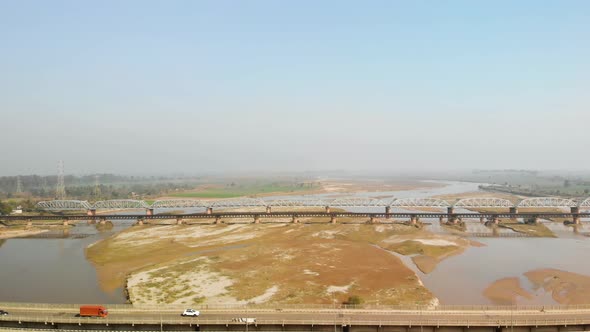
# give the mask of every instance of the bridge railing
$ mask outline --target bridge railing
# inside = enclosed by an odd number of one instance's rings
[[[584,325],[590,323],[590,318],[584,317],[564,318],[560,319],[550,318],[524,318],[520,317],[506,318],[476,318],[450,317],[438,319],[425,318],[407,319],[390,319],[382,320],[352,319],[344,317],[332,319],[257,319],[255,323],[248,323],[252,326],[265,325],[304,325],[313,326],[317,325],[366,326],[465,326],[493,326],[498,327],[521,326],[553,326]],[[0,322],[5,321],[24,323],[42,323],[46,324],[65,323],[82,325],[87,324],[130,324],[147,324],[158,325],[162,324],[179,325],[247,325],[242,322],[238,322],[231,319],[209,319],[181,317],[175,318],[162,317],[128,318],[116,318],[110,317],[102,318],[80,317],[63,317],[55,316],[51,317],[33,316],[12,316],[0,316]]]
[[[381,305],[373,304],[351,305],[339,304],[335,305],[331,304],[230,304],[212,304],[190,305],[191,308],[202,310],[246,310],[250,311],[287,310],[352,310],[356,311],[371,310],[417,312],[421,312],[425,314],[445,312],[451,313],[455,312],[460,313],[471,312],[475,313],[482,312],[506,312],[510,311],[522,313],[556,312],[585,310],[590,311],[590,304],[570,305],[508,305],[504,306],[494,305],[439,305],[435,306],[423,305]],[[160,304],[156,305],[144,304],[104,304],[108,309],[120,311],[154,311],[171,312],[182,311],[186,309],[187,305]],[[74,311],[79,310],[80,304],[27,303],[11,302],[0,302],[0,308],[9,308],[33,310],[59,310]]]

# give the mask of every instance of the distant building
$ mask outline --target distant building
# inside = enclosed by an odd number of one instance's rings
[[[17,206],[15,210],[14,208],[11,213],[12,214],[21,214],[23,213],[22,206]]]

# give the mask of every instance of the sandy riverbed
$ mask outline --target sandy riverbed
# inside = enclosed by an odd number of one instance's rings
[[[345,302],[350,296],[358,295],[367,303],[377,302],[384,304],[436,304],[436,299],[422,284],[418,278],[401,260],[384,249],[406,235],[420,234],[418,245],[429,249],[458,245],[457,238],[436,237],[414,227],[402,225],[365,225],[293,224],[221,225],[181,226],[174,225],[134,227],[88,248],[87,256],[96,266],[102,287],[109,290],[126,284],[130,300],[135,303],[272,303],[322,303]]]

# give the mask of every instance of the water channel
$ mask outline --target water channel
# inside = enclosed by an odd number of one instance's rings
[[[490,304],[489,300],[482,295],[483,290],[493,282],[504,277],[519,277],[522,285],[535,294],[533,300],[519,299],[519,303],[554,304],[553,300],[541,290],[534,290],[522,274],[530,270],[542,268],[553,268],[590,275],[590,264],[584,264],[582,258],[590,249],[590,239],[584,235],[590,230],[590,226],[584,226],[575,233],[572,228],[555,223],[546,223],[549,228],[557,234],[559,238],[483,238],[475,239],[486,246],[468,248],[464,253],[444,260],[429,274],[424,274],[417,269],[409,257],[401,257],[408,266],[413,269],[427,287],[445,304]],[[62,230],[44,233],[36,238],[17,238],[0,241],[0,302],[92,303],[124,303],[125,299],[122,288],[110,293],[100,289],[95,268],[85,259],[84,248],[93,243],[130,227],[136,220],[115,221],[111,229],[100,229],[95,224],[79,223],[64,235]],[[445,182],[446,186],[426,189],[384,192],[357,193],[352,195],[359,197],[422,197],[478,191],[478,183]],[[341,196],[333,194],[268,197],[264,199],[294,198],[331,198]],[[489,228],[476,222],[468,224],[468,232],[490,232]],[[448,231],[433,221],[426,229],[436,233],[444,233]],[[184,212],[199,212],[197,209]]]

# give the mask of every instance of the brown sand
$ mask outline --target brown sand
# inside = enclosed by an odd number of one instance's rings
[[[554,300],[561,304],[586,304],[590,302],[590,276],[554,269],[540,269],[531,271],[525,273],[525,276],[537,287],[541,287],[547,292],[551,292]]]
[[[519,279],[516,277],[510,277],[497,280],[489,286],[484,290],[483,294],[495,304],[502,305],[508,305],[515,304],[518,296],[524,297],[528,299],[532,299],[532,294],[531,294],[521,287]]]

